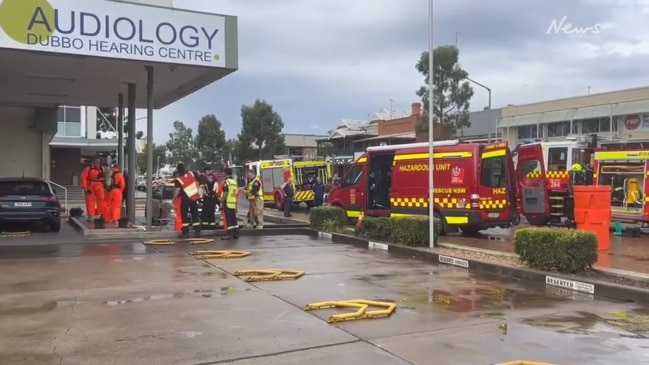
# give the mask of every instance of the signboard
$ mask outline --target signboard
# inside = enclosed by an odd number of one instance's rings
[[[333,164],[336,165],[345,165],[352,164],[354,161],[354,157],[352,156],[342,156],[338,157],[334,157],[333,160]]]
[[[638,130],[641,126],[642,123],[640,115],[636,114],[630,114],[632,115],[627,115],[624,120],[624,125],[626,129],[626,130],[631,131]]]
[[[373,242],[369,241],[371,242],[368,242],[368,248],[371,249],[377,249],[381,250],[388,251],[389,247],[388,245],[383,243]]]
[[[451,257],[447,256],[439,255],[438,259],[440,263],[448,264],[464,268],[469,268],[469,262],[466,260]]]
[[[591,294],[595,294],[595,287],[593,284],[587,283],[571,280],[564,279],[551,276],[546,276],[546,285],[550,285],[553,286]]]
[[[102,0],[0,0],[0,48],[49,52],[74,55],[104,57],[133,60],[215,67],[225,67],[225,16]]]

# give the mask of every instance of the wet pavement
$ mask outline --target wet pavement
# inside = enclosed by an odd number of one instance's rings
[[[599,252],[599,259],[595,266],[599,268],[620,270],[636,272],[644,274],[649,274],[649,240],[647,236],[639,237],[622,237],[611,234],[610,239],[610,250],[605,252]],[[509,253],[514,253],[514,248],[512,240],[513,233],[511,229],[507,230],[498,228],[482,231],[481,234],[473,236],[465,236],[458,234],[452,234],[441,237],[440,242],[448,243],[482,249],[498,251]],[[518,226],[522,228],[527,226]]]
[[[0,261],[0,364],[214,364],[223,362],[243,364],[485,364],[524,359],[574,365],[587,364],[645,364],[649,362],[649,310],[635,304],[608,301],[552,287],[485,276],[470,275],[465,269],[433,265],[376,251],[368,251],[302,236],[278,236],[270,237],[242,237],[238,243],[217,240],[211,245],[145,247],[140,243],[86,244],[77,250],[28,256]],[[337,310],[302,311],[307,303],[342,299],[371,299],[397,302],[397,312],[388,318],[329,324],[325,320]],[[247,283],[231,275],[236,270],[276,268],[307,271],[305,276],[293,281]],[[252,255],[242,259],[200,260],[187,254],[195,249],[229,249],[251,250]]]

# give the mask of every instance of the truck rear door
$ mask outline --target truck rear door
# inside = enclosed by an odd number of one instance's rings
[[[480,158],[480,181],[479,185],[480,205],[480,209],[487,212],[487,218],[492,219],[497,219],[506,221],[513,220],[512,211],[512,205],[515,211],[515,193],[516,185],[512,183],[512,175],[510,170],[513,165],[512,158],[506,143],[496,143],[485,146]]]
[[[520,146],[518,151],[517,178],[520,188],[521,213],[529,220],[545,220],[549,215],[549,208],[547,203],[546,194],[545,168],[543,158],[542,146],[539,142],[533,144]]]

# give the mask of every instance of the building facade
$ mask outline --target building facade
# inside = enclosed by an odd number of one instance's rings
[[[502,108],[498,124],[498,128],[512,148],[523,141],[537,139],[550,141],[555,140],[562,140],[569,136],[585,136],[595,134],[604,139],[619,140],[649,139],[649,87],[643,87],[602,93],[535,103],[523,105],[513,105]]]
[[[57,132],[49,143],[51,163],[50,170],[50,179],[58,184],[67,186],[80,184],[80,174],[85,162],[100,154],[114,152],[117,148],[116,132],[112,131],[105,132],[98,129],[98,117],[97,108],[90,106],[60,106],[58,109]]]
[[[304,156],[313,157],[318,156],[318,145],[317,140],[328,137],[324,135],[308,134],[298,134],[284,133],[285,141],[284,139],[287,150],[286,153],[289,156]]]

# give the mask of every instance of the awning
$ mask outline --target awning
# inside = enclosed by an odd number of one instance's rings
[[[503,117],[499,118],[498,128],[516,127],[521,126],[533,125],[537,125],[542,117],[542,113],[535,113],[533,114],[529,114],[517,116]]]
[[[552,123],[569,121],[574,118],[574,115],[577,109],[565,109],[563,110],[553,111],[549,112],[541,113],[539,124],[547,124]]]

